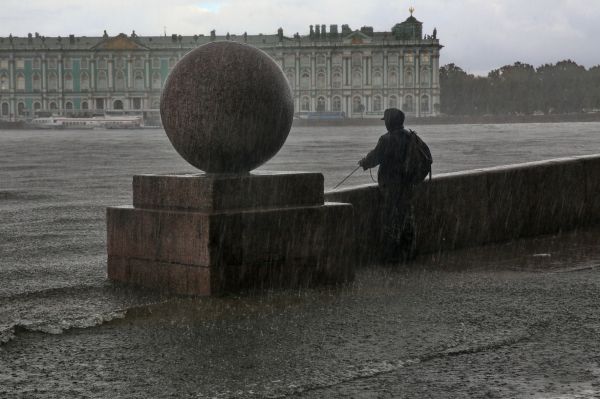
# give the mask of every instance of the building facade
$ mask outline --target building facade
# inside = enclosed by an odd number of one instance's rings
[[[344,24],[339,31],[337,25],[311,25],[308,35],[284,36],[282,28],[274,35],[231,35],[217,36],[213,30],[209,35],[182,36],[178,35],[147,37],[121,34],[111,37],[105,33],[99,37],[46,37],[36,34],[25,37],[0,37],[0,118],[7,120],[25,119],[44,113],[63,115],[78,115],[109,111],[131,112],[158,109],[161,90],[170,71],[181,57],[196,47],[212,41],[227,40],[250,44],[262,49],[275,59],[287,77],[294,94],[296,112],[300,114],[319,111],[342,112],[348,117],[381,117],[385,108],[398,106],[411,116],[436,116],[439,112],[439,53],[442,48],[435,34],[422,36],[422,24],[411,15],[407,20],[395,25],[389,32],[375,32],[369,26],[354,31]]]

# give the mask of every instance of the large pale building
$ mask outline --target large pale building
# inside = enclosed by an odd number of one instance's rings
[[[67,37],[45,37],[36,33],[23,37],[0,37],[0,115],[2,119],[24,119],[45,111],[55,114],[74,115],[111,110],[158,110],[161,89],[170,71],[180,58],[196,47],[211,41],[227,40],[250,44],[260,48],[273,57],[285,73],[294,92],[296,113],[320,111],[342,112],[348,117],[380,117],[386,107],[397,107],[416,117],[437,115],[439,111],[439,52],[441,48],[435,29],[431,35],[423,35],[421,22],[412,16],[385,32],[375,32],[369,26],[354,31],[346,25],[311,26],[309,35],[285,36],[282,29],[271,35],[216,35],[214,31],[209,35],[179,36],[152,36],[126,35],[91,37],[71,35]]]

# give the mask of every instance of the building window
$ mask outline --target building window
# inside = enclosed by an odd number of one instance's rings
[[[177,63],[177,59],[175,57],[171,57],[169,60],[169,68],[173,68],[176,64]]]
[[[340,71],[338,70],[337,70],[333,72],[332,83],[333,88],[341,88],[342,86],[342,75]]]
[[[421,76],[421,85],[428,85],[429,83],[429,74],[430,76],[429,69],[427,68],[423,68],[421,71],[420,78]]]
[[[326,102],[325,98],[321,96],[317,100],[317,107],[316,111],[321,112],[325,111],[326,109]]]
[[[39,58],[37,57],[36,56],[33,60],[33,69],[40,69],[40,67],[41,63]]]
[[[119,57],[115,59],[115,67],[120,69],[124,68],[124,62],[123,58]]]
[[[362,64],[362,53],[358,53],[354,52],[351,57],[352,66],[361,66]]]
[[[56,69],[57,65],[57,61],[56,58],[49,58],[48,63],[48,68],[52,69]]]
[[[421,98],[421,100],[420,111],[424,113],[429,113],[430,109],[429,104],[429,98],[427,95],[423,95]]]
[[[81,69],[88,69],[89,67],[89,59],[87,58],[82,58],[81,61]]]
[[[41,89],[41,78],[39,73],[35,72],[32,77],[32,82],[33,90],[36,91],[40,91]]]
[[[404,54],[404,63],[407,64],[413,64],[414,62],[414,57],[413,53],[409,53],[411,52]]]
[[[388,107],[391,108],[396,108],[397,106],[397,100],[396,96],[390,96],[389,100],[388,101]]]
[[[429,64],[430,62],[430,58],[429,53],[426,52],[421,54],[421,63],[424,64]]]
[[[405,83],[404,81],[406,87],[412,87],[414,82],[413,81],[413,72],[411,68],[407,68],[405,71],[405,75],[404,77]]]
[[[152,109],[159,109],[160,107],[160,100],[158,98],[154,98],[152,101]]]
[[[67,110],[72,110],[73,108],[73,103],[69,101],[68,100],[65,104],[66,111]]]
[[[379,71],[375,71],[373,74],[373,86],[377,87],[381,87],[383,85],[383,81],[381,72]]]
[[[352,87],[356,87],[354,88],[361,87],[362,85],[362,75],[360,71],[356,70],[352,72]]]
[[[321,71],[317,74],[317,88],[325,88],[326,86],[326,81],[325,72]]]
[[[158,58],[153,58],[152,61],[152,68],[156,69],[160,68],[160,59]]]
[[[301,77],[300,81],[300,85],[301,89],[309,89],[310,87],[310,76],[308,72],[309,71],[303,71]]]
[[[104,108],[104,99],[100,98],[99,98],[95,100],[96,104],[96,109],[101,110],[105,109]]]
[[[48,82],[48,89],[53,91],[57,90],[58,85],[58,81],[57,74],[54,72],[52,71],[48,73],[48,78],[47,76]]]
[[[364,112],[364,106],[360,97],[359,96],[355,96],[353,99],[352,105],[352,109],[354,113],[360,113]]]
[[[412,95],[406,95],[404,102],[403,108],[405,112],[413,112],[414,110],[414,103]]]
[[[69,57],[63,59],[63,65],[65,69],[72,69],[72,62],[71,58],[67,58]]]
[[[107,89],[108,85],[107,82],[107,75],[105,71],[100,71],[98,72],[97,85],[98,89]]]
[[[26,114],[26,110],[25,105],[23,102],[19,102],[17,106],[17,111],[19,116],[24,116]]]
[[[337,96],[333,98],[332,107],[332,111],[339,112],[341,111],[341,98]]]
[[[41,104],[38,102],[34,102],[33,107],[34,111],[37,111],[41,109]]]
[[[98,69],[106,69],[107,67],[107,62],[105,58],[100,58],[98,61]]]
[[[323,54],[318,54],[316,58],[316,61],[318,65],[325,65],[326,61],[326,56]]]
[[[136,57],[134,60],[134,67],[137,68],[143,68],[143,59],[139,57]]]
[[[89,106],[88,102],[87,101],[83,101],[81,104],[81,109],[84,110],[88,110]]]
[[[286,74],[286,77],[291,88],[293,89],[295,86],[295,75],[293,70],[288,70]]]
[[[137,98],[133,98],[133,109],[134,109],[138,110],[142,108],[142,103],[141,98],[135,97]]]
[[[154,72],[152,76],[152,88],[156,89],[160,89],[161,87],[161,77],[159,73],[158,72]]]
[[[120,70],[116,72],[115,77],[115,89],[118,90],[124,90],[125,88],[125,79],[124,72]]]
[[[54,102],[50,102],[49,107],[52,110],[57,110],[57,104]]]
[[[301,111],[310,111],[310,101],[308,97],[303,97],[301,103]]]
[[[388,82],[388,86],[396,87],[398,83],[398,76],[396,72],[394,71],[390,71],[389,73]]]
[[[382,110],[382,98],[379,96],[375,96],[373,100],[373,111],[374,111],[378,112]]]
[[[3,103],[2,104],[2,116],[8,116],[9,114],[9,104],[5,102]]]
[[[72,91],[73,89],[73,80],[72,76],[70,72],[66,72],[64,76],[64,82],[65,90],[69,90]]]
[[[9,89],[8,80],[8,76],[6,73],[2,73],[0,76],[0,90],[5,91]]]
[[[23,73],[19,72],[16,76],[16,89],[19,90],[25,90],[25,78]]]
[[[8,60],[5,58],[0,58],[0,69],[8,69]]]
[[[123,108],[123,102],[120,100],[115,100],[113,104],[113,109],[118,110],[122,110]]]
[[[82,72],[80,76],[80,89],[83,90],[88,90],[89,88],[89,76],[87,72]]]
[[[134,84],[135,89],[142,90],[144,89],[144,77],[142,72],[139,71],[135,73]]]
[[[23,69],[24,67],[24,59],[20,58],[17,58],[15,64],[17,69]]]

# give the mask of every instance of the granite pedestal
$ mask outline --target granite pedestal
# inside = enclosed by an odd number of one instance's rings
[[[350,204],[324,203],[323,176],[319,173],[249,173],[241,174],[140,175],[133,178],[133,206],[107,208],[108,275],[110,280],[186,295],[219,295],[224,293],[267,288],[293,288],[346,282],[353,279],[354,249],[354,235],[352,223],[352,208]]]

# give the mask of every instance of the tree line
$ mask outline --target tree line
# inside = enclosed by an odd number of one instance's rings
[[[531,65],[519,62],[493,70],[485,77],[469,74],[455,64],[449,64],[440,68],[441,112],[450,115],[483,115],[487,114],[504,115],[543,113],[550,114],[577,113],[600,109],[600,65],[588,69],[570,60],[565,60],[552,64],[546,64],[536,68]]]

